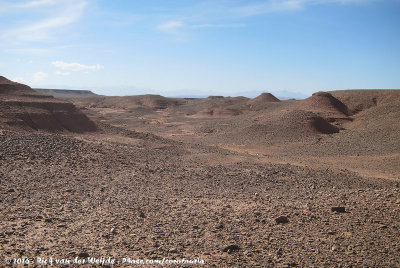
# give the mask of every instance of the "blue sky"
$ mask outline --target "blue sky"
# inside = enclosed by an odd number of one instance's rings
[[[130,0],[40,0],[8,1],[0,0],[0,75],[36,87],[83,89],[90,89],[100,94],[113,95],[127,95],[154,93],[170,96],[244,95],[253,96],[266,90],[277,95],[308,95],[316,91],[359,88],[400,88],[400,0]]]

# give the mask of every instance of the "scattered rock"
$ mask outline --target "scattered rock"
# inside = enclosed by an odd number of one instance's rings
[[[254,256],[253,255],[253,254],[247,250],[243,252],[244,255],[248,257]]]
[[[217,229],[223,229],[224,227],[224,225],[225,224],[221,223],[217,225],[216,228]]]
[[[345,207],[332,207],[331,210],[333,212],[342,213],[346,213],[346,211]]]
[[[281,217],[277,217],[275,220],[276,223],[279,224],[285,224],[289,222],[289,219],[285,216],[279,216]]]
[[[238,245],[234,244],[229,244],[231,245],[226,245],[222,247],[222,251],[224,252],[231,253],[231,252],[239,250],[241,248]]]
[[[378,263],[385,267],[398,267],[400,250],[397,233],[400,225],[396,218],[400,202],[400,191],[393,187],[393,181],[364,177],[345,171],[316,169],[312,166],[297,166],[269,163],[267,155],[263,161],[252,163],[253,155],[243,156],[241,152],[229,152],[213,146],[206,147],[188,135],[181,145],[160,140],[154,142],[145,136],[119,137],[115,140],[106,130],[104,134],[84,137],[30,133],[0,134],[0,159],[1,207],[0,240],[2,251],[11,257],[26,256],[31,252],[36,256],[64,256],[68,259],[107,256],[158,259],[164,257],[188,257],[204,259],[209,267],[284,267],[299,266],[303,267],[358,266],[373,266]],[[207,124],[216,129],[215,134],[223,136],[225,129],[231,130],[222,123],[237,124],[232,120],[213,123],[207,120]],[[334,206],[344,206],[351,214],[337,214],[328,210]],[[325,135],[319,145],[328,147],[337,138]],[[166,123],[156,126],[174,132],[182,130]],[[276,130],[267,125],[261,138],[276,136],[269,133]],[[336,150],[346,153],[347,139]],[[263,119],[260,113],[259,123],[267,123],[267,113]],[[98,145],[103,136],[110,140]],[[339,135],[349,135],[350,128]],[[382,235],[369,235],[374,230]],[[363,159],[368,157],[367,152],[362,152]],[[363,123],[356,116],[355,123]],[[26,249],[26,254],[21,254],[21,249]],[[310,153],[318,147],[310,147]],[[138,116],[133,109],[132,117]],[[136,126],[127,124],[127,129]],[[15,232],[7,236],[6,231]],[[316,157],[326,152],[322,150]],[[153,147],[161,148],[154,152]]]
[[[142,218],[146,218],[146,216],[141,210],[139,213],[139,217]]]
[[[172,248],[167,251],[170,253],[177,253],[178,252],[176,248]]]
[[[82,258],[86,258],[90,256],[89,255],[87,252],[83,252],[79,254],[78,257]]]
[[[14,231],[10,230],[9,231],[5,231],[5,234],[10,236],[10,235],[14,234]]]
[[[384,224],[380,224],[378,227],[378,229],[384,229],[388,228],[388,226]]]
[[[283,267],[298,267],[298,264],[297,263],[292,261],[293,262],[287,262],[283,263]]]

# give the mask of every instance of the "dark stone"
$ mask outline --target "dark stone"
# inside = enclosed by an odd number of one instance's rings
[[[171,250],[170,248],[168,252],[171,253],[177,253],[177,249],[175,248],[171,248]]]
[[[381,224],[377,227],[380,229],[384,229],[388,228],[388,226],[384,224]]]
[[[216,228],[217,229],[223,229],[224,227],[224,225],[225,224],[221,223],[217,225]]]
[[[139,213],[139,217],[144,218],[146,218],[145,214],[141,211]]]
[[[281,216],[277,218],[276,217],[275,222],[278,224],[285,224],[289,222],[288,218],[285,216]]]
[[[239,250],[241,248],[238,245],[234,244],[229,244],[231,245],[226,245],[222,247],[222,251],[224,252],[231,253],[231,252]]]
[[[79,254],[78,257],[82,258],[86,258],[90,256],[89,255],[87,252],[83,252]]]
[[[342,213],[346,213],[346,211],[345,207],[332,207],[331,210],[333,212]]]

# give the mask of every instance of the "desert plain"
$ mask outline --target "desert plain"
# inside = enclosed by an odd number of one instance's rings
[[[105,257],[117,259],[119,263],[102,265],[112,267],[137,265],[120,262],[124,258],[150,260],[203,260],[204,264],[182,264],[178,266],[229,267],[400,267],[400,90],[344,90],[316,93],[303,100],[281,100],[266,92],[255,98],[212,96],[205,98],[168,98],[157,95],[114,97],[97,95],[89,91],[33,89],[0,76],[0,266],[6,266],[9,260],[28,258],[30,267],[46,266],[37,262],[37,258],[81,259]],[[66,264],[56,264],[60,267],[71,267]]]

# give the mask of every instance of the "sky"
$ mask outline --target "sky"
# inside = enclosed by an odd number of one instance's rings
[[[160,94],[166,96],[201,96],[216,95],[233,96],[242,95],[251,97],[263,92],[271,92],[278,96],[307,96],[317,91],[352,89],[400,88],[400,0],[129,0],[0,0],[0,75],[34,87],[72,89],[89,89],[99,94],[112,95]]]

